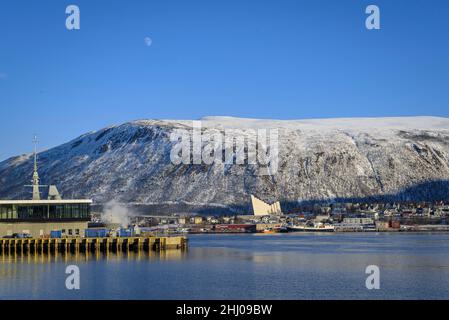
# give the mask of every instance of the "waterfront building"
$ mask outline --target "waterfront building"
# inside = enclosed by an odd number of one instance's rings
[[[255,216],[276,215],[282,215],[282,211],[281,209],[280,202],[279,201],[272,204],[270,204],[266,203],[252,195],[251,196],[251,200],[252,204],[253,212]]]
[[[203,222],[203,218],[201,217],[194,217],[194,224],[202,224]]]
[[[363,210],[358,213],[364,217],[369,218],[373,220],[378,220],[379,218],[379,213],[378,211],[368,210]]]
[[[343,221],[344,224],[361,225],[369,225],[374,224],[374,222],[372,218],[356,217],[358,218],[344,218]]]
[[[390,225],[389,221],[376,221],[375,224],[377,229],[381,231],[385,231],[390,229]]]
[[[323,222],[327,221],[331,219],[329,215],[317,215],[314,220],[317,222]]]
[[[40,187],[46,187],[39,184],[40,180],[38,175],[37,154],[35,146],[34,157],[34,167],[32,179],[32,199],[28,200],[0,200],[0,237],[27,236],[36,237],[46,237],[50,235],[51,231],[61,231],[62,235],[71,237],[84,236],[84,230],[88,228],[88,223],[92,217],[90,212],[92,200],[86,199],[62,199],[56,186],[52,185],[48,186],[48,194],[46,199],[41,198]]]

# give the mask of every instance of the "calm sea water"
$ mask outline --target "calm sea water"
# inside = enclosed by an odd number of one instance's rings
[[[190,235],[189,251],[169,251],[159,254],[154,253],[63,256],[30,256],[20,257],[0,256],[0,298],[5,299],[313,299],[449,299],[449,234],[366,233],[362,234],[289,234],[267,235]],[[68,265],[78,265],[81,273],[81,290],[70,291],[65,288],[65,270]],[[378,265],[381,272],[381,290],[367,290],[365,286],[365,268],[369,265]]]

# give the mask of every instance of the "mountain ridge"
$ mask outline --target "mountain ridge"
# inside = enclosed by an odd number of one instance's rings
[[[295,120],[247,119],[228,117],[205,117],[199,120],[203,129],[241,129],[240,134],[246,135],[252,129],[279,129],[279,170],[271,176],[257,176],[259,168],[250,165],[224,164],[200,165],[186,164],[174,165],[170,160],[170,152],[173,146],[170,135],[175,129],[191,130],[192,120],[136,120],[90,132],[61,145],[39,153],[40,176],[43,184],[56,184],[64,197],[82,197],[93,198],[96,203],[103,204],[111,200],[146,205],[163,206],[165,212],[177,204],[185,204],[189,211],[207,207],[233,207],[248,203],[249,195],[254,194],[267,201],[281,200],[285,203],[297,203],[305,201],[332,201],[336,199],[369,198],[400,194],[402,190],[420,185],[431,190],[415,190],[423,200],[440,200],[449,196],[449,167],[449,119],[436,117],[350,118]],[[29,198],[29,192],[22,187],[30,182],[32,171],[32,158],[29,154],[10,158],[0,163],[0,198]],[[443,181],[439,191],[425,184],[433,181]],[[408,194],[409,199],[413,200],[413,194]]]

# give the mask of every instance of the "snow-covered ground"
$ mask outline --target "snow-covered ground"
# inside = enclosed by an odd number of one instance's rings
[[[258,119],[239,118],[229,117],[213,117],[202,117],[201,122],[206,126],[211,126],[215,127],[220,126],[224,128],[266,128],[279,127],[289,129],[314,130],[318,129],[323,130],[353,129],[362,130],[368,130],[372,128],[391,130],[402,130],[417,129],[422,130],[449,129],[449,118],[433,117],[428,116],[412,117],[367,118],[341,118],[319,119],[297,120],[280,120]]]

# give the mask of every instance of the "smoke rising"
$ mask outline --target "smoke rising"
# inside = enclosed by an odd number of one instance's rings
[[[105,205],[101,218],[103,222],[108,223],[115,224],[119,224],[123,227],[127,227],[130,223],[130,218],[135,214],[125,206],[119,203],[114,200],[112,200]]]

